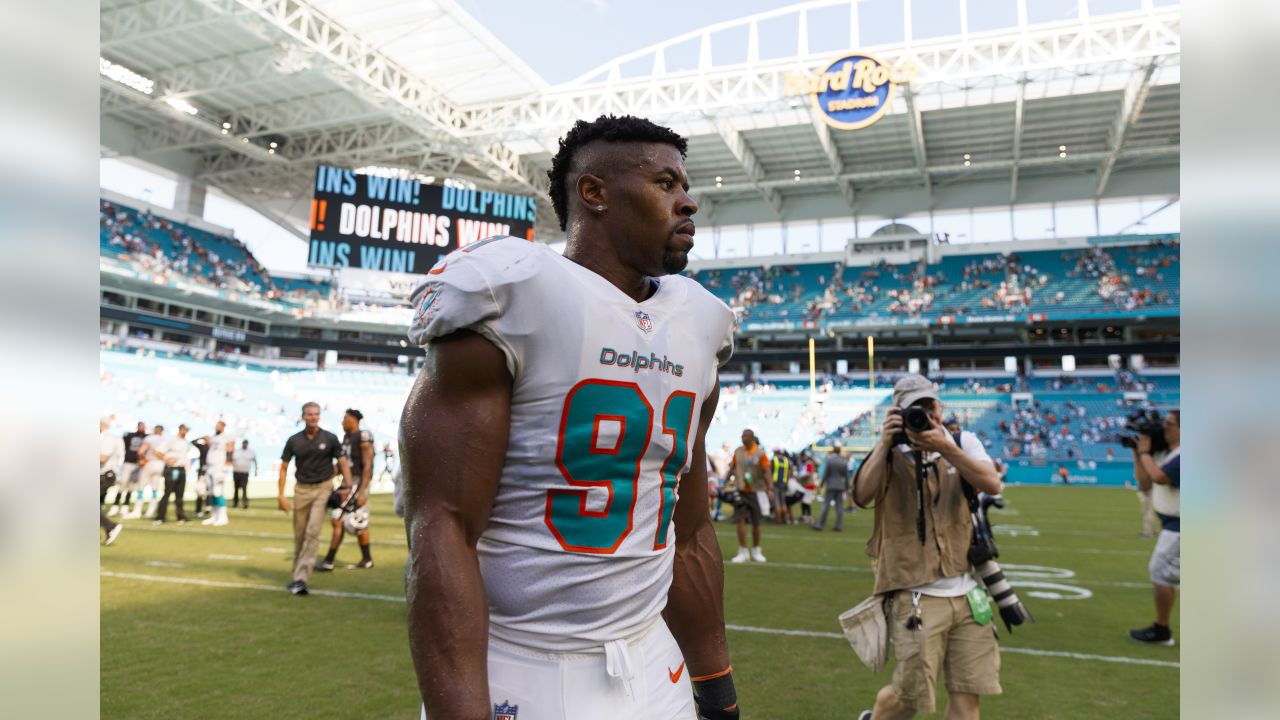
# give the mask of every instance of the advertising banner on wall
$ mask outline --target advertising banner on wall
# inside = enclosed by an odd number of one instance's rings
[[[426,274],[441,255],[494,235],[512,235],[532,240],[536,208],[535,197],[446,185],[425,184],[418,180],[357,173],[352,170],[322,165],[317,168],[311,208],[308,265],[315,267],[340,268],[348,267],[391,272]]]

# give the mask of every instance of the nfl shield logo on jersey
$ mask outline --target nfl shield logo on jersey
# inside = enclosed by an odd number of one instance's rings
[[[505,700],[502,704],[495,704],[494,709],[494,720],[517,720],[518,706],[507,704]]]
[[[638,326],[646,333],[651,332],[653,328],[653,324],[649,315],[643,311],[637,310],[635,314]]]

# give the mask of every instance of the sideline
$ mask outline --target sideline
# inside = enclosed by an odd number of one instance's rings
[[[207,580],[200,578],[150,575],[134,573],[124,573],[102,570],[99,576],[116,579],[234,589],[244,589],[288,593],[287,587],[275,585]],[[1012,647],[1002,644],[1001,652],[1087,661],[1180,668],[1179,662],[1117,656],[1106,656],[1080,653]],[[841,633],[797,630],[726,624],[727,629],[741,632],[835,639],[845,639]],[[363,593],[318,589],[310,589],[310,594],[327,597],[374,600],[383,602],[404,603],[404,596]]]

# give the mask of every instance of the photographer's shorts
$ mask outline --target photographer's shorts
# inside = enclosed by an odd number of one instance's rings
[[[1154,584],[1177,588],[1180,584],[1180,532],[1167,530],[1162,530],[1158,536],[1156,546],[1149,563],[1149,571],[1151,580]]]
[[[896,662],[891,687],[901,700],[918,712],[930,713],[936,710],[936,688],[939,670],[945,671],[947,692],[981,695],[994,695],[1003,692],[999,683],[1000,658],[993,622],[982,625],[975,624],[967,599],[963,596],[953,598],[922,596],[920,603],[922,626],[916,630],[906,630],[905,623],[913,613],[910,591],[898,591],[894,597],[891,635]]]
[[[754,492],[744,492],[739,494],[738,502],[735,505],[735,520],[739,513],[745,513],[746,520],[753,525],[759,526],[762,518],[762,514],[759,501]]]

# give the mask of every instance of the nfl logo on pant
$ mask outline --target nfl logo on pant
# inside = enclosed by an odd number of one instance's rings
[[[494,709],[494,720],[517,720],[518,706],[510,705],[505,702],[499,704],[495,704]]]

